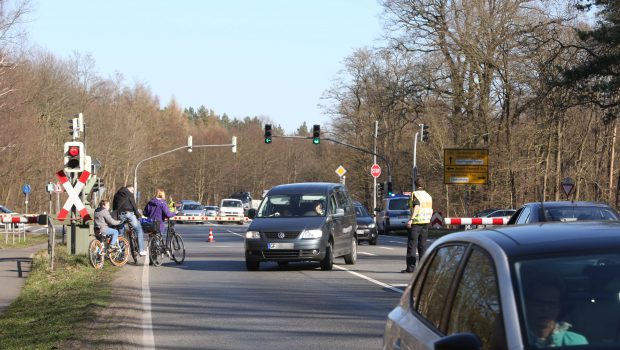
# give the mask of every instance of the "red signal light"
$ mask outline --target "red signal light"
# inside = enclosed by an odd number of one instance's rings
[[[73,157],[79,156],[79,153],[80,151],[78,146],[71,146],[70,148],[69,146],[68,154]]]

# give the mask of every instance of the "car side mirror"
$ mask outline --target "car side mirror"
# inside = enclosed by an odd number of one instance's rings
[[[374,212],[378,213],[379,211],[380,213],[381,209],[377,207],[377,208],[374,209]]]
[[[482,350],[482,344],[478,336],[472,333],[457,333],[443,338],[434,343],[434,350]]]
[[[256,217],[256,213],[257,213],[256,209],[253,208],[248,210],[248,214],[247,215],[249,219],[254,219]]]
[[[331,216],[336,217],[344,217],[344,209],[342,208],[337,208],[335,213]]]

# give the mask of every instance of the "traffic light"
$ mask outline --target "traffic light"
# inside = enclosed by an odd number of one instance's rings
[[[69,133],[72,137],[74,139],[78,137],[79,137],[79,129],[78,120],[77,118],[73,118],[69,120],[69,127],[70,133]]]
[[[421,124],[422,129],[421,138],[422,141],[425,142],[429,140],[429,130],[430,126],[426,124]]]
[[[264,141],[267,145],[268,144],[272,142],[272,125],[270,124],[265,124],[264,129]]]
[[[381,198],[383,198],[384,194],[384,183],[378,183],[377,186],[377,195]]]
[[[393,194],[393,189],[392,182],[387,182],[387,194],[388,196],[392,196]]]
[[[82,142],[71,141],[73,142],[65,142],[64,147],[64,172],[71,173],[80,172],[84,171],[84,146]]]
[[[320,125],[313,125],[313,144],[320,144]]]

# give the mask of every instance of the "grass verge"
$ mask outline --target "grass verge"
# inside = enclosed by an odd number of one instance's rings
[[[0,249],[14,249],[27,247],[43,243],[47,243],[48,239],[48,234],[35,233],[35,234],[27,232],[25,242],[23,236],[22,234],[20,239],[18,240],[17,234],[15,238],[15,242],[13,245],[13,238],[11,233],[8,234],[8,244],[7,244],[4,233],[0,231]]]
[[[57,246],[54,272],[49,270],[49,258],[46,251],[41,252],[34,256],[30,274],[20,295],[0,317],[0,342],[2,349],[59,349],[63,342],[79,338],[80,329],[93,322],[98,311],[107,306],[111,295],[111,283],[114,273],[119,270],[108,264],[101,270],[94,270],[85,255],[72,256],[67,253],[65,246]]]

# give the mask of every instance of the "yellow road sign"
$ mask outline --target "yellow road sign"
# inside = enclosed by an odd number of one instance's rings
[[[447,166],[457,165],[460,166],[467,166],[472,165],[481,166],[483,165],[488,166],[488,149],[444,149],[444,165]]]
[[[340,165],[335,171],[341,178],[346,172],[347,172],[345,168],[344,167]]]
[[[458,172],[444,171],[444,184],[486,184],[488,180],[488,173],[478,173]]]

